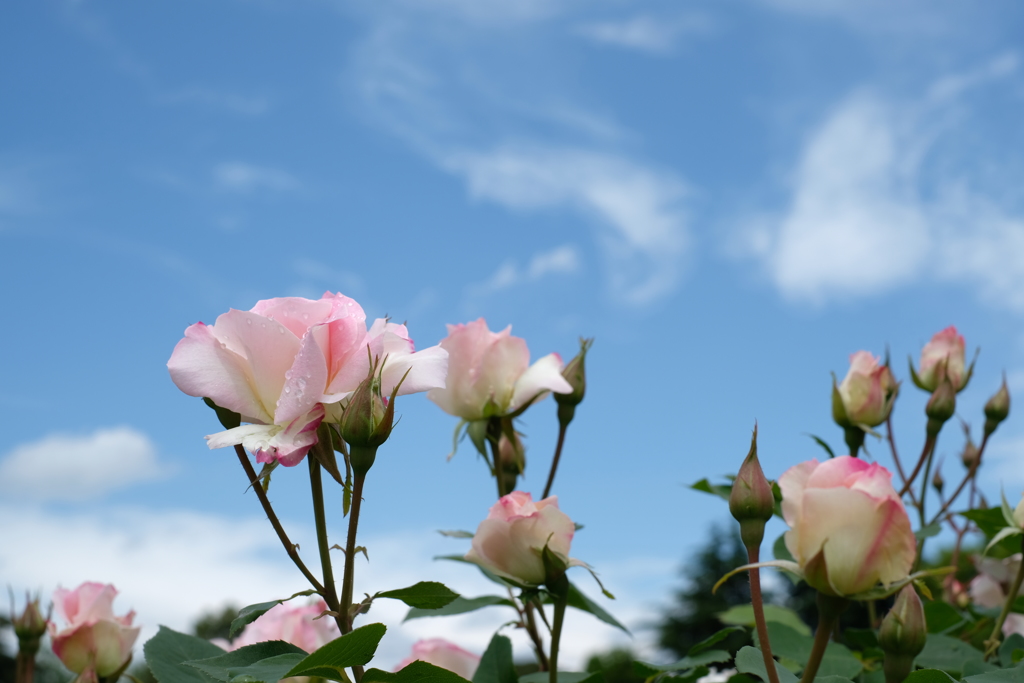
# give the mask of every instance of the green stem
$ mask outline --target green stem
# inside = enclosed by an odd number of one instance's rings
[[[819,668],[830,638],[840,615],[850,602],[844,598],[833,596],[827,596],[819,592],[817,596],[817,601],[819,613],[819,621],[810,656],[801,679],[801,683],[812,683]]]
[[[548,588],[555,600],[554,607],[554,613],[549,662],[549,683],[558,683],[558,662],[559,648],[563,625],[568,599],[568,580],[563,573],[558,581],[548,583]]]
[[[534,616],[532,603],[528,602],[524,604],[525,625],[529,636],[534,645],[537,655],[539,670],[543,672],[549,670],[549,663],[544,651],[543,643],[538,632],[536,620]]]
[[[36,652],[31,652],[21,649],[16,656],[16,666],[15,683],[33,683],[35,668]]]
[[[927,493],[930,480],[931,469],[934,459],[934,440],[932,440],[932,447],[928,455],[921,484],[920,497],[918,503],[919,529],[923,529],[926,525],[926,515],[925,510]],[[915,571],[919,568],[923,558],[923,553],[926,537],[922,534],[917,544],[917,553],[914,567]]]
[[[998,650],[1003,625],[1011,610],[1013,604],[1018,596],[1021,586],[1024,581],[1024,561],[1022,561],[1008,593],[1006,600],[989,638],[986,642],[986,649],[984,657],[986,660]],[[1022,540],[1022,550],[1024,550],[1024,540]]]
[[[322,479],[321,466],[317,459],[312,457],[307,457],[310,475],[311,489],[318,546],[321,562],[324,587],[324,599],[329,609],[338,614],[335,619],[340,629],[343,617],[339,607],[331,559],[327,530]],[[314,448],[321,447],[319,442]]]
[[[926,437],[926,440],[920,457],[914,469],[909,476],[899,493],[900,499],[909,492],[921,468],[934,448],[937,435],[934,435],[929,432]]]
[[[289,557],[314,588],[321,596],[325,596],[325,588],[306,566],[298,555],[297,546],[290,541],[281,523],[273,509],[268,498],[259,481],[257,474],[252,466],[244,449],[241,445],[235,445],[236,454],[245,471],[249,481],[259,500],[267,516],[285,549]]]
[[[566,434],[568,426],[572,419],[575,410],[575,406],[565,405],[560,404],[558,407],[559,431],[555,450],[549,475],[541,499],[545,499],[549,496],[560,460]]]
[[[763,605],[759,568],[755,567],[749,570],[749,574],[751,598],[759,641],[766,671],[769,678],[769,683],[780,683],[769,641]],[[759,548],[751,545],[748,549],[748,563],[753,564],[759,563]]]
[[[989,436],[986,432],[983,437],[978,451],[978,455],[962,481],[952,495],[943,505],[930,523],[934,523],[943,515],[962,492],[964,488],[969,482],[973,481],[981,462]]]
[[[515,487],[515,478],[513,478],[511,486],[507,486],[506,475],[500,452],[500,443],[502,428],[500,418],[489,418],[487,426],[486,437],[491,449],[493,465],[499,499],[513,491]]]
[[[343,635],[351,631],[354,617],[351,613],[354,585],[354,566],[355,562],[357,529],[361,505],[363,487],[365,480],[365,473],[356,472],[353,481],[353,492],[349,518],[349,526],[345,552],[345,565],[341,601],[340,605],[344,618],[340,627]]]

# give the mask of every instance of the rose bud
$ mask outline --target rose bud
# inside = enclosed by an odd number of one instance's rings
[[[59,588],[53,594],[54,605],[57,612],[69,625],[59,632],[54,623],[50,622],[49,627],[53,652],[68,669],[81,675],[85,679],[105,678],[123,670],[131,659],[132,647],[140,631],[140,627],[133,627],[134,611],[120,617],[113,615],[112,604],[117,592],[113,585],[86,582],[73,591]]]
[[[969,432],[967,434],[967,439],[961,454],[961,460],[966,468],[971,469],[977,463],[980,453],[978,448],[970,437]]]
[[[396,667],[396,672],[418,660],[449,670],[469,681],[472,679],[480,662],[481,657],[469,652],[442,638],[434,638],[418,641],[413,645],[411,656],[403,661]]]
[[[963,336],[959,334],[953,325],[933,335],[922,351],[919,369],[915,371],[912,362],[910,367],[911,377],[917,386],[926,391],[933,392],[944,379],[948,379],[957,393],[966,387],[972,373],[973,367],[965,368],[965,342]]]
[[[740,523],[741,535],[744,545],[748,548],[759,548],[763,539],[766,522],[773,517],[775,500],[771,486],[765,477],[757,456],[757,429],[755,425],[750,449],[733,483],[729,500],[729,506],[732,516]]]
[[[850,355],[850,369],[842,382],[838,385],[838,392],[841,399],[847,424],[839,424],[844,427],[855,425],[867,427],[875,427],[885,422],[890,413],[900,385],[894,379],[888,365],[881,365],[878,359],[866,351],[860,351]]]
[[[448,336],[440,342],[440,347],[449,353],[446,387],[431,389],[427,397],[448,413],[468,421],[482,420],[493,417],[514,416],[549,392],[572,393],[574,388],[561,374],[563,366],[560,356],[553,352],[530,365],[530,354],[524,339],[510,336],[511,325],[499,333],[490,332],[485,319],[481,318],[473,322],[448,326]]]
[[[991,435],[1000,423],[1005,420],[1009,413],[1010,405],[1010,397],[1005,377],[999,390],[989,399],[984,408],[984,413],[986,417],[984,432],[986,436]]]
[[[926,429],[927,433],[933,437],[937,435],[945,422],[955,415],[956,405],[956,391],[949,381],[943,380],[934,391],[926,404],[925,413],[928,418]]]
[[[573,419],[576,406],[583,401],[586,388],[585,359],[586,355],[593,343],[593,339],[586,339],[580,338],[580,351],[564,368],[562,375],[573,389],[567,393],[554,392],[554,398],[558,405],[558,413],[560,422],[567,424]]]
[[[570,545],[575,532],[575,526],[571,519],[558,508],[557,496],[551,496],[535,503],[530,493],[515,491],[500,499],[490,510],[488,516],[479,526],[472,540],[472,546],[465,559],[517,584],[531,586],[542,585],[549,579],[543,556],[545,548],[566,567],[581,563],[569,557]]]
[[[916,541],[904,505],[892,485],[890,472],[876,463],[870,463],[848,456],[841,456],[821,463],[811,460],[790,468],[777,480],[783,495],[782,508],[783,516],[790,528],[785,537],[786,546],[803,571],[809,585],[827,595],[849,596],[873,589],[879,582],[889,584],[907,577],[913,565],[916,553]]]
[[[944,486],[944,480],[938,467],[935,471],[931,482],[933,487],[940,496],[941,496]]]
[[[884,666],[886,683],[902,683],[914,668],[914,659],[924,648],[927,636],[927,630],[923,606],[913,585],[907,585],[898,594],[894,604],[881,624],[878,636],[878,644],[885,653]]]

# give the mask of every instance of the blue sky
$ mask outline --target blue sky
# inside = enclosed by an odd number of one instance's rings
[[[446,324],[482,317],[527,339],[533,354],[574,354],[578,335],[595,336],[588,395],[572,427],[557,487],[563,509],[584,525],[572,554],[595,565],[620,599],[611,609],[638,625],[664,604],[679,563],[727,509],[683,485],[736,470],[756,418],[768,476],[820,453],[807,432],[842,443],[829,414],[829,372],[842,376],[853,350],[892,351],[898,374],[935,331],[954,323],[982,353],[972,385],[961,395],[961,416],[980,428],[980,408],[1006,370],[1013,391],[1024,390],[1024,45],[1024,9],[1016,2],[744,0],[676,2],[525,0],[109,2],[18,0],[0,8],[0,239],[8,325],[0,374],[6,445],[0,448],[0,512],[5,520],[0,576],[17,589],[113,580],[150,630],[159,622],[182,628],[203,607],[282,596],[304,587],[280,553],[230,451],[208,452],[201,437],[218,429],[211,413],[171,384],[164,363],[187,325],[269,297],[340,291],[359,300],[369,315],[405,320],[421,348],[442,339]],[[445,462],[455,421],[419,395],[400,400],[401,423],[370,474],[364,528],[372,562],[363,571],[367,591],[429,575],[473,596],[487,590],[471,570],[430,563],[431,555],[466,549],[432,530],[475,527],[492,501],[492,484],[469,447]],[[446,633],[481,651],[500,614],[394,628],[380,650],[393,663],[420,634]],[[990,492],[1024,488],[1024,431],[1012,415],[993,444],[984,483]],[[527,412],[527,490],[542,490],[555,431],[554,404],[548,401]],[[309,540],[305,469],[276,473],[271,492],[297,538]],[[896,411],[902,450],[919,449],[924,397],[906,381]],[[579,619],[575,659],[616,637],[604,627]],[[951,428],[940,445],[949,481],[959,477],[959,435]],[[396,624],[401,613],[382,606],[373,615]]]

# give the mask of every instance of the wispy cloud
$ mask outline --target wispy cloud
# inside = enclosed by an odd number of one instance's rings
[[[110,492],[164,475],[168,469],[159,461],[155,446],[145,434],[129,427],[114,427],[83,435],[54,434],[16,448],[0,460],[0,489],[6,498],[37,500],[80,501],[101,498]]]
[[[1003,55],[981,69],[941,79],[919,102],[901,103],[888,100],[876,92],[860,91],[844,99],[807,140],[794,175],[792,199],[782,215],[762,215],[746,222],[746,247],[760,258],[770,279],[787,298],[821,303],[829,299],[873,295],[923,278],[972,284],[988,299],[1024,310],[1024,215],[997,200],[1000,189],[963,175],[935,174],[933,168],[944,168],[932,159],[941,141],[959,132],[945,108],[956,94],[1015,73],[1016,60]]]
[[[669,54],[683,35],[706,33],[714,26],[711,20],[703,15],[672,16],[668,17],[644,14],[621,20],[603,21],[583,23],[576,28],[576,33],[598,43],[656,54]]]
[[[265,190],[279,192],[297,189],[301,185],[295,178],[286,172],[279,169],[236,161],[220,163],[213,170],[214,179],[218,187],[225,190],[247,194],[256,191]]]
[[[556,274],[566,275],[575,273],[581,268],[581,258],[577,249],[572,245],[564,245],[548,251],[540,252],[533,256],[526,267],[522,269],[513,259],[503,263],[487,281],[469,287],[470,294],[476,296],[484,296],[522,284],[536,282],[549,275]]]
[[[629,303],[647,303],[669,292],[677,282],[680,266],[679,261],[689,243],[686,212],[683,203],[687,190],[684,182],[669,172],[653,170],[618,156],[576,149],[516,145],[500,147],[487,152],[463,152],[450,155],[445,162],[446,167],[465,176],[473,197],[491,200],[517,210],[568,209],[577,211],[595,223],[611,267],[611,291],[616,298]]]

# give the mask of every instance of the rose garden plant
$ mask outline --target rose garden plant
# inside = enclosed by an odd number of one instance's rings
[[[142,649],[158,683],[275,683],[281,679],[316,678],[354,683],[598,683],[602,674],[559,670],[566,608],[580,609],[618,628],[622,625],[569,578],[589,566],[569,555],[576,526],[552,491],[569,426],[586,393],[585,363],[592,341],[582,339],[579,353],[567,364],[554,352],[531,363],[526,341],[506,330],[491,333],[484,319],[452,326],[440,344],[417,351],[406,327],[380,318],[368,326],[361,306],[348,297],[328,292],[319,301],[292,297],[260,301],[249,311],[227,311],[212,325],[189,326],[167,362],[172,381],[186,394],[204,399],[223,428],[205,436],[210,449],[231,448],[284,550],[310,588],[243,608],[231,623],[231,641],[211,642],[163,628]],[[901,385],[889,363],[863,350],[853,354],[843,382],[833,381],[832,412],[849,452],[837,455],[822,438],[823,459],[795,463],[771,482],[757,459],[757,431],[734,480],[716,485],[702,479],[693,488],[725,498],[736,521],[750,562],[721,578],[747,573],[753,598],[748,617],[699,644],[674,665],[633,663],[636,676],[693,683],[716,669],[721,680],[812,683],[942,683],[951,680],[985,683],[1024,680],[1024,601],[1018,601],[1024,576],[1020,552],[1024,526],[1024,504],[990,507],[975,482],[988,442],[1010,410],[1005,382],[984,407],[985,423],[977,446],[966,426],[962,478],[950,489],[932,475],[938,438],[957,410],[957,397],[972,377],[963,337],[952,326],[936,334],[908,370],[914,384],[928,393],[921,452],[914,460],[901,460],[893,434],[893,415]],[[356,599],[353,592],[361,503],[373,490],[369,472],[392,432],[398,397],[420,392],[460,421],[455,430],[456,447],[467,435],[494,479],[496,501],[479,524],[464,556],[449,558],[473,564],[497,586],[499,595],[468,599],[442,584],[425,581]],[[28,683],[41,637],[49,629],[54,652],[82,683],[111,683],[126,673],[139,630],[132,614],[114,615],[114,586],[91,583],[53,593],[61,625],[44,617],[37,600],[13,621],[19,641],[18,681]],[[508,619],[481,656],[437,638],[419,643],[395,673],[374,667],[374,652],[387,627],[364,615],[381,599],[400,600],[411,608],[407,618],[462,613],[482,608],[506,610]],[[267,497],[271,471],[280,466],[295,468],[307,462],[317,552],[300,554]],[[560,430],[542,495],[516,489],[527,456],[515,422],[528,410],[538,412],[551,393]],[[765,611],[759,570],[777,567],[816,591],[819,618],[814,636],[796,631],[783,608]],[[522,629],[529,637],[539,673],[518,676],[508,628]],[[947,566],[924,566],[924,547],[945,526],[955,539]],[[869,628],[841,630],[840,617],[855,601],[868,607]],[[773,545],[774,560],[760,557],[767,523],[779,517],[790,527]],[[335,568],[329,520],[346,520],[343,566]],[[867,436],[883,440],[892,469],[868,457]],[[342,509],[326,510],[324,485],[342,487]],[[978,570],[968,584],[956,571],[970,554]],[[484,511],[467,511],[467,521],[480,520]],[[748,644],[732,647],[738,632]]]

